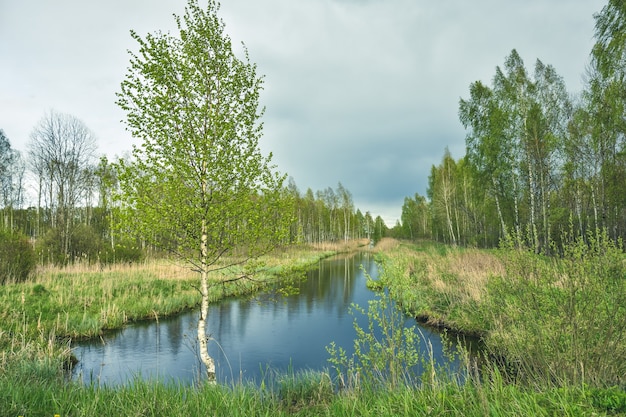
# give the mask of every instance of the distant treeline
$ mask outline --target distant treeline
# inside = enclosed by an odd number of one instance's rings
[[[375,243],[390,232],[380,216],[373,218],[370,212],[362,213],[360,209],[355,207],[351,193],[339,182],[336,190],[330,187],[314,193],[310,187],[302,196],[291,179],[288,186],[288,194],[295,200],[296,219],[291,229],[291,242],[310,243],[368,238]]]
[[[541,253],[550,253],[562,240],[606,230],[612,239],[623,239],[626,234],[626,41],[626,2],[609,1],[601,13],[595,15],[595,44],[585,76],[585,89],[575,98],[567,91],[563,80],[553,67],[537,60],[531,75],[514,49],[506,59],[503,67],[498,67],[489,86],[478,80],[470,85],[469,97],[461,99],[459,105],[459,118],[466,130],[466,156],[455,161],[446,148],[440,164],[432,167],[426,196],[406,197],[402,209],[401,235],[408,238],[431,238],[453,244],[485,246],[495,246],[504,238],[510,238]]]
[[[117,227],[120,210],[133,210],[128,207],[121,208],[113,197],[118,190],[116,165],[103,157],[95,164],[95,141],[87,128],[73,116],[51,112],[45,116],[33,131],[26,158],[12,148],[4,132],[0,131],[0,245],[15,248],[19,240],[24,251],[34,247],[34,252],[27,258],[40,263],[66,264],[78,261],[106,263],[135,261],[156,250],[137,236],[130,235]],[[290,200],[294,212],[283,214],[294,219],[288,240],[284,243],[312,243],[367,238],[377,241],[389,231],[380,216],[373,218],[369,212],[363,213],[355,207],[351,194],[340,182],[335,190],[330,187],[314,193],[310,188],[302,196],[291,178],[284,191],[284,198]],[[33,180],[28,182],[36,185],[37,205],[24,208],[26,175]],[[13,279],[18,273],[4,271]]]

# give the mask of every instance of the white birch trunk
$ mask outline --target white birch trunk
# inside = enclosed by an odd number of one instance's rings
[[[596,237],[598,237],[599,229],[598,208],[596,200],[595,192],[595,188],[592,182],[591,188],[592,202],[593,206],[595,231]]]
[[[539,246],[535,215],[536,211],[535,192],[536,187],[536,183],[532,165],[530,161],[530,156],[528,156],[529,185],[530,209],[531,236],[533,245],[534,252],[539,254]]]
[[[208,337],[206,331],[207,324],[206,319],[208,315],[209,306],[208,289],[208,277],[207,254],[207,226],[204,219],[202,222],[201,249],[201,253],[202,261],[200,290],[202,298],[201,303],[200,315],[198,323],[198,338],[200,359],[206,368],[208,383],[216,383],[215,366],[213,358],[209,355],[208,348]]]
[[[517,187],[517,176],[513,171],[513,181],[514,203],[515,225],[515,230],[517,246],[521,248],[521,234],[519,214],[518,192]]]
[[[499,219],[500,221],[502,233],[503,238],[507,238],[508,234],[507,233],[506,227],[503,216],[499,200],[498,193],[497,185],[495,177],[492,177],[492,181],[494,186],[494,193],[495,201]]]
[[[452,221],[452,212],[451,205],[452,191],[453,193],[449,170],[449,165],[444,160],[444,165],[442,175],[442,183],[444,202],[446,214],[446,218],[448,229],[453,246],[457,246],[457,242]]]

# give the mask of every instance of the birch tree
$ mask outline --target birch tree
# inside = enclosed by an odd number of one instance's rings
[[[556,185],[557,160],[562,157],[562,145],[572,111],[572,107],[563,80],[552,67],[537,60],[533,77],[529,76],[518,53],[514,49],[505,60],[503,69],[497,66],[491,89],[478,81],[470,85],[470,99],[460,101],[459,116],[465,128],[470,130],[466,138],[468,159],[484,182],[492,182],[493,194],[503,235],[507,234],[507,218],[505,208],[512,205],[514,232],[516,239],[522,244],[522,225],[527,224],[526,237],[537,252],[549,250],[551,224],[550,215],[550,197]]]
[[[343,237],[344,241],[348,241],[350,238],[350,221],[352,217],[354,210],[354,205],[351,193],[339,181],[337,188],[337,195],[340,201],[340,207],[343,214]]]
[[[626,200],[624,189],[626,178],[626,3],[618,0],[609,0],[600,13],[595,15],[595,34],[596,42],[592,51],[592,60],[588,83],[585,93],[592,127],[590,137],[592,144],[597,150],[599,159],[598,164],[601,170],[597,186],[600,198],[595,199],[603,203],[594,203],[600,212],[599,217],[601,225],[610,229],[614,239],[626,232]]]
[[[430,226],[430,207],[425,197],[416,192],[413,198],[405,197],[401,214],[401,221],[404,237],[413,240],[419,238],[432,238],[429,228]]]
[[[509,219],[506,208],[513,193],[513,177],[512,173],[514,166],[512,143],[507,133],[508,122],[506,113],[500,107],[494,91],[479,80],[470,85],[470,98],[466,100],[460,100],[459,111],[459,117],[464,127],[469,130],[466,139],[467,157],[469,162],[475,167],[478,181],[486,185],[493,197],[495,204],[500,226],[500,237],[508,236],[508,229],[507,224]]]
[[[538,201],[531,207],[536,211],[531,213],[532,219],[539,218],[533,223],[534,229],[533,235],[535,242],[535,247],[544,252],[549,252],[552,226],[551,199],[558,187],[559,168],[559,161],[563,159],[565,138],[567,134],[567,126],[572,117],[573,107],[563,80],[552,66],[544,64],[537,59],[532,84],[532,94],[530,107],[524,124],[525,128],[523,136],[524,152],[528,161],[528,173],[531,201]]]
[[[456,187],[455,182],[456,164],[448,149],[446,147],[440,166],[431,166],[431,174],[429,178],[429,187],[427,191],[433,206],[433,214],[434,218],[442,229],[443,235],[447,237],[445,240],[456,247],[459,238],[458,219],[456,215],[456,201],[455,191]]]
[[[4,228],[12,232],[14,228],[14,210],[21,205],[23,198],[23,184],[25,167],[20,152],[12,148],[8,138],[2,129],[0,129],[0,209],[3,214],[0,224],[0,230]]]
[[[97,146],[95,136],[81,120],[71,115],[50,111],[40,120],[31,133],[28,145],[28,156],[30,169],[38,180],[38,210],[41,211],[42,199],[47,200],[47,204],[50,222],[53,229],[57,229],[60,240],[59,255],[65,257],[61,260],[66,263],[70,248],[70,241],[72,229],[74,225],[74,210],[84,201],[93,166]]]
[[[127,114],[126,122],[128,129],[142,143],[134,147],[132,160],[121,160],[118,171],[122,199],[127,215],[124,224],[152,243],[169,250],[199,273],[201,306],[197,330],[200,358],[206,369],[208,381],[216,381],[215,364],[208,350],[207,318],[209,302],[210,272],[237,264],[241,264],[271,249],[274,244],[287,236],[292,210],[284,208],[281,193],[285,176],[276,172],[271,162],[272,155],[264,156],[259,147],[262,129],[259,95],[263,81],[250,61],[244,46],[244,59],[236,57],[222,20],[218,17],[219,3],[209,0],[205,10],[194,0],[188,0],[183,17],[176,15],[177,36],[158,32],[142,37],[132,30],[131,35],[140,47],[137,53],[130,52],[130,65],[118,96],[118,104]]]

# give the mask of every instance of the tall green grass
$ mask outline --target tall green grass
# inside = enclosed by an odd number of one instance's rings
[[[488,320],[480,306],[484,304],[487,293],[487,284],[492,277],[504,273],[504,267],[500,258],[492,251],[474,249],[446,247],[440,244],[423,242],[418,244],[401,244],[382,254],[380,258],[384,269],[390,272],[378,285],[388,288],[393,299],[404,307],[405,312],[414,316],[434,327],[442,327],[468,334],[480,336],[485,333],[485,325]]]
[[[114,388],[80,386],[41,376],[10,383],[4,376],[0,376],[0,399],[1,415],[9,417],[26,416],[52,416],[58,413],[61,417],[124,416],[163,416],[172,417],[209,416],[395,416],[589,416],[617,415],[624,412],[623,396],[584,391],[576,388],[535,391],[497,381],[486,384],[466,384],[462,386],[449,383],[434,387],[418,388],[404,386],[391,390],[330,393],[318,385],[318,380],[293,381],[288,392],[268,394],[252,386],[227,387],[207,385],[196,387],[185,387],[138,380],[126,386]]]
[[[0,312],[0,330],[26,320],[30,329],[43,329],[54,333],[60,337],[82,338],[95,336],[106,330],[120,328],[128,322],[149,318],[155,314],[167,315],[192,307],[198,303],[198,297],[191,285],[194,281],[190,279],[172,280],[166,281],[140,270],[132,270],[125,272],[77,272],[55,273],[38,279],[34,282],[15,284],[0,287],[0,303],[7,307]]]

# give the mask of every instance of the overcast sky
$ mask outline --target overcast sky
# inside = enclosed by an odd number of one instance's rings
[[[447,146],[456,160],[465,154],[465,132],[457,117],[459,99],[469,97],[469,84],[479,79],[488,83],[514,47],[531,72],[537,58],[555,67],[573,94],[582,90],[582,78],[593,42],[594,15],[608,2],[604,0],[223,0],[220,15],[235,46],[244,41],[265,82],[261,100],[266,109],[261,147],[265,153],[272,151],[279,170],[292,176],[301,192],[335,188],[340,181],[352,193],[356,207],[382,217],[391,228],[400,216],[403,198],[418,193],[425,195],[431,165],[439,163]],[[14,148],[24,152],[32,129],[49,109],[80,118],[98,137],[99,153],[114,158],[130,151],[133,141],[120,121],[126,116],[115,104],[115,96],[130,60],[126,50],[137,47],[128,32],[132,29],[140,33],[175,30],[173,13],[183,15],[185,0],[0,0],[0,129],[4,130]]]

